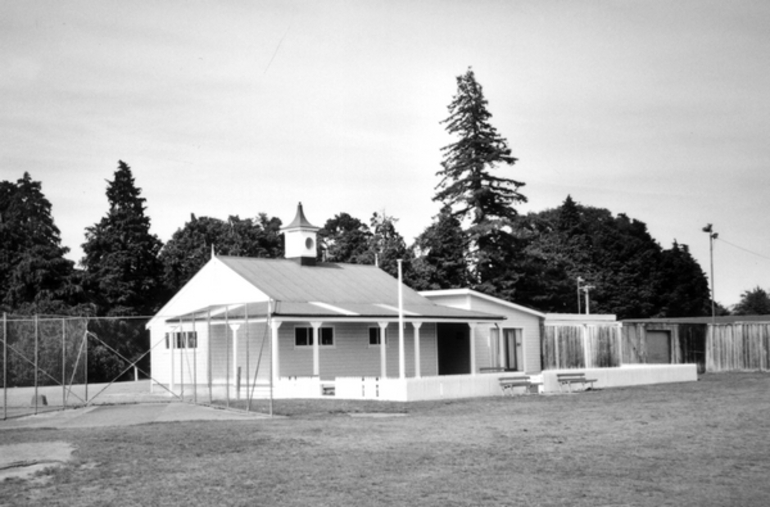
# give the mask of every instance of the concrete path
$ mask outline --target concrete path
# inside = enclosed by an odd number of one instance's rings
[[[76,428],[122,426],[152,423],[160,423],[186,421],[256,420],[270,417],[262,414],[240,412],[179,402],[169,402],[165,403],[146,403],[115,405],[104,405],[42,413],[0,421],[0,429],[23,428]]]

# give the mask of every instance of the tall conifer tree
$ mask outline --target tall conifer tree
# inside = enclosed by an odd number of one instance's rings
[[[502,166],[513,165],[517,159],[512,156],[506,139],[501,136],[489,121],[491,117],[483,91],[472,70],[468,69],[466,73],[457,78],[458,90],[448,108],[450,115],[442,122],[450,135],[456,136],[457,140],[443,148],[442,169],[436,174],[441,177],[434,199],[451,208],[454,215],[465,224],[469,222],[467,230],[469,241],[472,276],[480,289],[495,292],[499,295],[508,297],[512,295],[510,286],[504,293],[493,290],[507,285],[505,267],[509,260],[510,248],[517,248],[517,241],[511,235],[513,221],[518,214],[514,206],[527,200],[518,190],[524,183],[498,175],[494,172]]]
[[[51,203],[43,195],[41,182],[33,180],[27,172],[14,184],[7,181],[0,182],[0,300],[8,309],[21,312],[66,312],[74,263],[63,257],[69,250],[61,245],[60,232],[54,222]]]
[[[85,256],[82,261],[85,272],[85,282],[92,300],[97,306],[98,314],[114,316],[150,315],[158,309],[162,296],[162,265],[158,257],[162,244],[156,236],[150,233],[150,218],[145,215],[145,199],[140,196],[142,190],[136,186],[130,167],[124,161],[120,161],[113,181],[108,181],[107,196],[109,207],[107,214],[97,224],[86,229],[86,241],[83,245]]]

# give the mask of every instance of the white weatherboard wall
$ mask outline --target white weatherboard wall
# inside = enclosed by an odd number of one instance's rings
[[[168,319],[214,305],[264,301],[268,299],[266,295],[220,261],[215,256],[165,305],[148,324],[151,337],[151,369],[153,380],[166,384],[171,381],[171,362],[168,356],[170,350],[165,350],[165,333],[172,331],[181,324],[172,322],[166,323]],[[209,344],[208,337],[205,331],[206,320],[196,322],[196,330],[198,334],[198,348],[195,353],[199,374],[202,360],[205,360],[207,348]],[[182,329],[186,331],[192,330],[192,323],[184,323]],[[175,380],[180,375],[175,363],[174,372]],[[179,350],[175,348],[174,353],[179,354]]]
[[[454,290],[426,291],[420,293],[438,305],[505,316],[507,319],[497,324],[480,324],[476,326],[475,334],[476,338],[475,344],[477,363],[477,368],[493,367],[499,364],[498,334],[497,329],[509,328],[522,330],[523,362],[523,371],[529,373],[538,373],[542,371],[541,358],[541,324],[545,315],[530,309],[466,289],[452,289]]]
[[[500,329],[511,328],[522,328],[523,338],[524,371],[528,373],[538,373],[542,370],[541,361],[541,339],[540,335],[541,325],[541,320],[538,316],[481,299],[474,299],[471,310],[495,314],[503,314],[507,319],[499,324]],[[487,355],[497,350],[493,345],[492,351],[488,351]],[[488,335],[494,326],[488,326]]]
[[[323,323],[324,327],[334,327],[334,346],[319,346],[319,363],[321,380],[333,380],[337,377],[378,377],[381,371],[380,346],[369,346],[369,327],[378,327],[376,322],[368,323],[348,323],[331,322]],[[311,324],[303,322],[283,322],[279,329],[279,356],[281,377],[293,377],[310,376],[313,372],[313,346],[295,346],[295,330],[297,326],[306,327]],[[436,325],[432,323],[423,323],[420,329],[420,353],[421,375],[437,375]],[[387,328],[387,343],[386,347],[387,373],[389,378],[398,377],[398,323],[390,323]],[[414,330],[411,323],[406,323],[404,335],[405,341],[405,372],[408,378],[414,376]]]

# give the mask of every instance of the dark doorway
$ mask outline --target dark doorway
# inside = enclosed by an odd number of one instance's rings
[[[654,331],[648,330],[646,333],[647,357],[647,363],[656,364],[671,364],[671,335],[670,331]]]
[[[470,374],[470,341],[469,326],[466,324],[437,324],[437,331],[438,355],[438,374],[443,375],[466,374]]]

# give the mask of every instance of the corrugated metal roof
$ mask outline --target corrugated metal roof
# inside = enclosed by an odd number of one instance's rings
[[[343,319],[392,319],[398,317],[398,281],[377,267],[368,265],[321,263],[314,266],[302,265],[292,260],[231,257],[216,257],[222,262],[274,301],[273,317],[309,317]],[[403,308],[406,319],[423,320],[427,319],[469,321],[483,321],[504,320],[503,316],[452,308],[436,304],[408,287],[403,285]],[[215,320],[253,318],[265,317],[268,309],[266,302],[235,305],[214,305],[168,319],[167,322],[211,319]]]
[[[301,302],[318,301],[334,305],[340,303],[365,303],[372,304],[381,303],[396,304],[398,296],[398,281],[381,269],[370,265],[319,263],[314,266],[301,265],[293,260],[277,259],[265,259],[223,256],[217,258],[260,290],[264,292],[272,299],[283,302]],[[403,294],[404,304],[424,304],[427,300],[411,289],[404,286]]]

